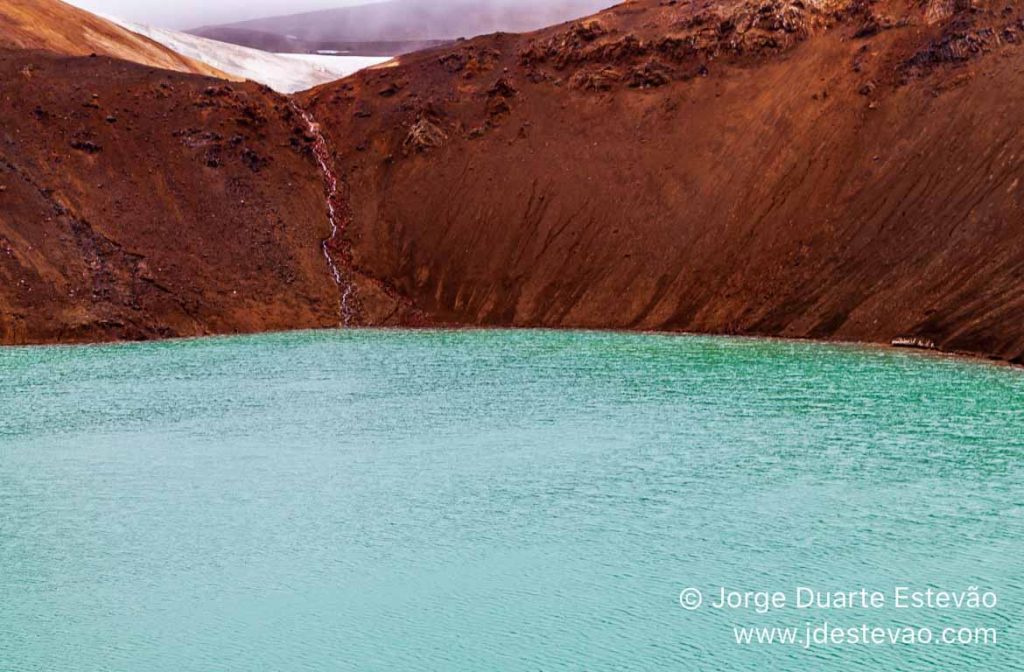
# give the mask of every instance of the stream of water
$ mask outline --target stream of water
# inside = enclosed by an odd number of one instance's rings
[[[333,249],[342,247],[346,221],[339,188],[339,180],[333,169],[329,147],[319,125],[308,111],[301,108],[293,102],[291,107],[302,119],[314,141],[312,149],[323,178],[330,229],[330,236],[321,241],[321,247],[333,280],[339,291],[339,312],[343,326],[350,326],[354,313],[352,302],[354,288],[352,283],[335,260],[333,254]]]

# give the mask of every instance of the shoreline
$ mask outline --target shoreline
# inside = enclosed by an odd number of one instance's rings
[[[749,341],[762,341],[801,344],[840,346],[882,352],[904,352],[911,355],[984,364],[1024,371],[1024,363],[975,352],[944,350],[938,347],[930,348],[898,345],[893,342],[810,338],[783,336],[664,330],[639,330],[608,328],[577,328],[462,325],[456,324],[440,324],[427,326],[356,326],[339,328],[321,327],[307,327],[290,329],[181,336],[153,339],[121,339],[69,341],[48,341],[17,343],[0,343],[0,351],[17,348],[22,349],[119,346],[183,342],[305,333],[327,333],[351,331],[406,332],[474,332],[478,331],[509,332],[565,332],[587,334],[603,334],[694,337],[702,337]]]

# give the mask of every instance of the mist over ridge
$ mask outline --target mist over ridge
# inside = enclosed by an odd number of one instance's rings
[[[183,30],[201,25],[248,20],[285,13],[303,12],[342,7],[376,0],[296,0],[290,3],[279,0],[223,0],[213,3],[203,0],[176,0],[172,2],[158,2],[150,0],[68,0],[70,4],[89,11],[158,27]]]
[[[254,23],[264,24],[261,29],[286,30],[279,22],[282,17],[316,14],[335,21],[348,10],[357,9],[348,25],[358,32],[361,21],[368,32],[393,31],[395,26],[403,24],[411,30],[421,21],[425,32],[445,39],[476,34],[473,26],[494,26],[482,32],[531,30],[603,9],[613,4],[615,0],[479,0],[472,2],[465,0],[299,0],[292,2],[277,0],[222,0],[214,4],[203,0],[179,0],[173,3],[159,3],[148,0],[68,0],[72,5],[93,12],[158,27],[193,31],[214,26]],[[335,27],[329,24],[323,27],[328,32]],[[353,39],[347,35],[340,39]]]
[[[491,0],[484,2],[477,0],[390,0],[383,2],[250,20],[216,26],[207,25],[189,31],[208,37],[223,36],[225,31],[239,34],[243,31],[285,37],[303,42],[324,43],[335,41],[415,41],[450,40],[495,32],[527,32],[591,14],[615,4],[613,0]]]

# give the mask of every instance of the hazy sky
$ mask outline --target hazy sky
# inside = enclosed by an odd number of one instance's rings
[[[65,0],[72,4],[91,11],[114,16],[139,23],[144,23],[160,27],[179,29],[193,28],[201,25],[224,23],[256,18],[339,7],[349,5],[366,4],[371,0]]]

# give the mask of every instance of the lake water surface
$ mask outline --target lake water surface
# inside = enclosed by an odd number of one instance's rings
[[[1024,668],[1024,373],[1010,368],[877,349],[706,337],[527,331],[338,331],[110,346],[0,349],[0,670],[39,671],[548,670],[1014,670]],[[710,607],[719,587],[792,592],[797,585],[829,590],[978,587],[999,596],[994,609],[781,609],[767,614]],[[798,627],[825,623],[844,628],[862,626],[930,628],[992,628],[996,644],[736,644],[734,626]],[[706,603],[694,612],[680,607],[680,590],[702,589]]]

